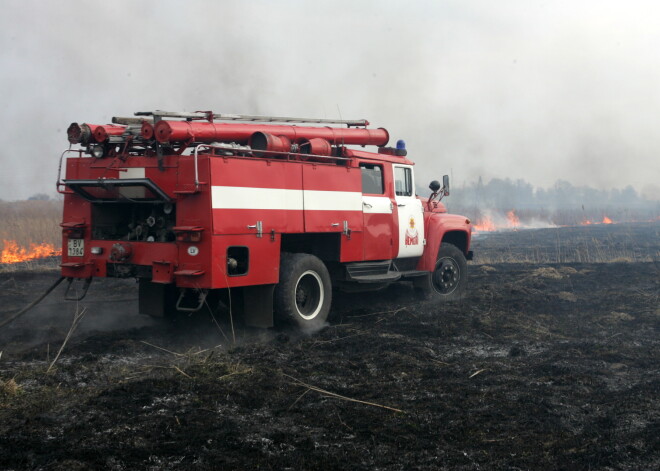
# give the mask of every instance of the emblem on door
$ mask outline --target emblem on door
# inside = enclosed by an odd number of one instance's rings
[[[414,245],[419,245],[419,238],[418,231],[415,226],[415,221],[414,217],[410,217],[409,226],[406,231],[405,236],[405,246]]]

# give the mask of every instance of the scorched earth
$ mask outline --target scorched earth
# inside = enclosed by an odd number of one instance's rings
[[[136,285],[130,280],[100,280],[79,305],[63,302],[59,288],[40,306],[0,331],[0,469],[198,470],[203,469],[489,469],[660,469],[660,372],[658,330],[660,323],[660,223],[640,225],[533,230],[478,236],[475,241],[476,263],[470,264],[469,293],[464,301],[446,305],[415,300],[411,286],[399,285],[376,293],[335,295],[332,323],[314,335],[302,336],[294,332],[247,329],[221,315],[215,321],[207,316],[167,325],[137,315]],[[31,301],[57,278],[57,273],[22,270],[0,273],[0,300],[5,317]],[[71,326],[73,315],[85,313],[56,362],[52,363]]]

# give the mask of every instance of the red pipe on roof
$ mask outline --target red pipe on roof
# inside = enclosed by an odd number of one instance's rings
[[[324,139],[334,145],[366,145],[385,146],[390,138],[386,129],[310,127],[284,125],[246,124],[176,121],[161,120],[154,126],[154,136],[159,143],[192,141],[205,143],[216,142],[235,142],[241,144],[246,144],[254,133],[259,132],[285,137],[294,142],[316,138]]]
[[[103,125],[97,126],[93,132],[94,139],[100,143],[104,142],[111,136],[121,136],[124,132],[126,128],[125,126],[121,126],[113,125],[107,124],[109,125]]]

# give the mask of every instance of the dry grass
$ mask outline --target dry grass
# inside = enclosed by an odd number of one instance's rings
[[[253,373],[253,368],[238,362],[226,360],[227,356],[220,345],[211,348],[201,349],[196,346],[183,353],[170,350],[142,340],[141,343],[160,351],[172,355],[171,359],[159,364],[145,364],[134,370],[127,370],[126,375],[122,381],[130,381],[158,371],[172,371],[179,375],[191,380],[198,380],[202,378],[213,378],[219,381],[230,380],[238,375],[249,375]]]
[[[61,230],[59,225],[62,217],[62,201],[51,201],[29,200],[30,201],[6,202],[0,202],[0,252],[5,249],[5,241],[15,241],[21,249],[29,250],[32,244],[41,244],[45,243],[53,245],[56,249],[61,247]],[[5,264],[0,267],[0,271],[26,270],[46,271],[58,269],[59,259],[54,259],[32,260],[19,263]]]
[[[22,271],[27,271],[41,273],[50,273],[59,271],[61,269],[60,265],[61,261],[60,257],[50,257],[46,259],[29,260],[29,261],[0,265],[0,273],[12,273]]]
[[[61,243],[61,231],[59,226],[62,216],[62,201],[19,201],[17,202],[0,202],[0,238],[4,240],[13,240],[23,247],[28,247],[32,243],[49,243],[59,247]]]
[[[21,386],[16,382],[14,378],[12,378],[6,381],[0,380],[0,394],[7,396],[15,396],[21,392]]]

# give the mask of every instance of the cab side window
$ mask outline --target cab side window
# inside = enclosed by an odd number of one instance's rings
[[[373,164],[361,163],[360,165],[362,180],[362,194],[384,194],[383,174],[382,167],[378,165]]]
[[[413,196],[412,172],[411,168],[403,167],[394,167],[395,186],[396,196]]]

